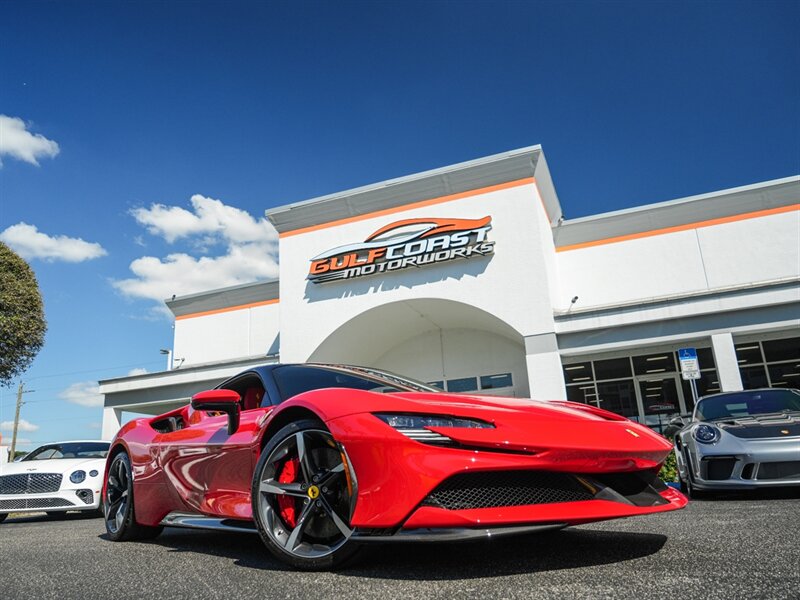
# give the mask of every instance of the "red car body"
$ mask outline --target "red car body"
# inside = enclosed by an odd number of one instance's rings
[[[176,514],[243,522],[254,520],[252,489],[255,469],[264,447],[281,427],[297,419],[312,417],[321,422],[347,455],[357,490],[348,525],[362,538],[399,539],[403,532],[501,529],[521,525],[574,525],[608,519],[681,509],[688,502],[681,493],[660,483],[656,474],[672,448],[670,442],[651,430],[618,415],[581,404],[417,391],[371,391],[347,388],[313,389],[283,400],[271,378],[274,365],[253,370],[264,382],[265,396],[260,406],[241,410],[235,432],[228,434],[228,417],[186,407],[157,417],[134,420],[123,427],[113,441],[109,457],[123,449],[130,456],[136,522],[148,526],[179,523],[168,518]],[[527,474],[572,478],[587,490],[581,499],[557,498],[528,505],[503,499],[504,485],[513,491],[515,477]],[[422,435],[449,440],[446,445],[415,440],[375,415],[443,415],[485,423],[486,427],[426,427]],[[476,478],[472,484],[454,484],[456,489],[483,489],[482,496],[474,503],[457,498],[454,504],[427,501],[441,488],[458,477]],[[481,476],[498,474],[511,480],[481,484]],[[184,426],[171,431],[165,424],[180,422]],[[494,503],[492,493],[501,499]]]

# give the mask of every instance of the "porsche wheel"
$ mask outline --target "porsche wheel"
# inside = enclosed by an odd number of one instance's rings
[[[679,474],[680,491],[689,498],[696,500],[706,497],[705,493],[698,490],[692,478],[692,469],[688,455],[684,452],[684,457],[686,465],[686,477],[685,479]]]
[[[346,454],[322,423],[312,420],[302,420],[290,424],[279,431],[265,447],[255,470],[252,488],[253,512],[261,537],[268,549],[279,559],[303,570],[324,570],[338,567],[351,558],[359,548],[349,542],[352,531],[349,524],[355,490],[346,461]]]
[[[128,541],[154,538],[161,533],[163,527],[151,527],[138,524],[135,519],[133,500],[133,483],[130,459],[124,451],[115,456],[109,469],[106,485],[106,492],[103,504],[106,529],[109,538],[113,541]]]

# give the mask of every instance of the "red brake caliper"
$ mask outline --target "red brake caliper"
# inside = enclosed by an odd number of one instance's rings
[[[285,523],[293,529],[296,525],[296,521],[295,498],[287,495],[280,495],[277,499],[280,510],[280,514]],[[299,461],[296,457],[285,461],[278,478],[278,483],[290,483],[295,482],[299,471]]]

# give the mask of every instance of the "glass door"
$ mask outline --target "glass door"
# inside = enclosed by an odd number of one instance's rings
[[[644,418],[644,423],[661,433],[672,418],[685,412],[685,405],[682,393],[682,387],[678,384],[678,374],[670,374],[658,377],[637,377]]]

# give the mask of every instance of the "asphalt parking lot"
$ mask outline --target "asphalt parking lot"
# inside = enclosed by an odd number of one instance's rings
[[[256,535],[211,533],[168,529],[154,541],[143,543],[114,543],[106,541],[102,519],[71,515],[55,520],[42,515],[9,518],[0,528],[0,593],[3,599],[214,598],[296,598],[306,600],[325,598],[583,598],[773,598],[782,600],[800,597],[800,491],[738,496],[692,502],[684,511],[589,525],[543,535],[465,544],[371,546],[357,565],[338,573],[302,573],[291,570],[269,556]]]

